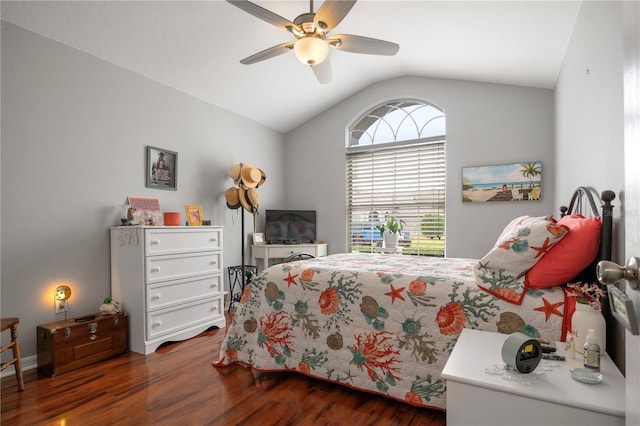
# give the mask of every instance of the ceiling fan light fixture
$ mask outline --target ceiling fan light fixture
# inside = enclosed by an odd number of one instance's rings
[[[327,58],[329,51],[329,44],[324,40],[314,36],[308,36],[299,39],[295,42],[294,49],[297,58],[304,64],[312,66],[320,64]]]

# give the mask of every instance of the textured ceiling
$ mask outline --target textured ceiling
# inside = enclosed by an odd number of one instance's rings
[[[252,16],[224,1],[2,1],[2,19],[101,58],[210,103],[240,114],[281,132],[287,132],[333,105],[375,82],[401,76],[427,76],[548,88],[554,87],[581,3],[577,1],[380,1],[360,0],[331,34],[355,34],[392,41],[401,45],[396,57],[363,55],[331,50],[330,57],[334,79],[329,84],[319,85],[310,69],[298,61],[292,52],[252,65],[241,65],[238,60],[274,45],[294,40],[292,35]],[[302,1],[254,1],[260,5],[292,21],[298,15],[309,11],[309,3]],[[321,1],[314,1],[314,11],[320,6]]]

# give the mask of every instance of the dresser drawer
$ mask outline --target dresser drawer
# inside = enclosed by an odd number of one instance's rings
[[[275,247],[269,248],[268,254],[270,258],[286,258],[294,254],[299,253],[307,253],[315,256],[316,252],[315,247],[306,246],[302,247],[296,245],[292,245],[287,247]]]
[[[223,313],[223,300],[221,296],[220,297],[178,306],[148,313],[146,331],[148,340],[193,326],[215,320]]]
[[[184,253],[189,253],[199,251],[222,250],[222,230],[218,228],[199,228],[181,230],[171,229],[146,229],[145,245],[146,255],[158,255]]]
[[[148,285],[146,290],[147,304],[147,310],[151,311],[168,307],[174,305],[216,296],[221,294],[222,284],[222,275],[215,275],[172,281],[167,281],[155,284]]]
[[[168,280],[185,278],[217,273],[221,273],[221,262],[222,252],[203,252],[189,254],[158,256],[146,257],[146,264],[147,284]]]

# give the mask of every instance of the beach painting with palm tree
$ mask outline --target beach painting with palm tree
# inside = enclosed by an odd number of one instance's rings
[[[462,185],[462,192],[463,202],[514,201],[531,201],[540,200],[542,196],[542,163],[538,162],[532,162],[463,168]]]

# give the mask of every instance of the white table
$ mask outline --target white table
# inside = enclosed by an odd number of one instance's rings
[[[266,270],[269,266],[269,259],[283,259],[298,253],[305,253],[313,255],[315,257],[327,256],[327,243],[311,243],[309,244],[273,244],[251,245],[251,256],[252,264],[260,266],[255,259],[262,259],[262,268]]]
[[[505,379],[503,376],[486,373],[497,365],[504,365],[501,355],[502,346],[508,335],[464,328],[443,370],[442,377],[447,379],[447,426],[468,425],[514,426],[519,425],[578,425],[583,426],[624,425],[625,407],[624,378],[606,353],[601,356],[601,369],[604,379],[602,383],[595,385],[585,384],[572,379],[568,370],[583,366],[582,359],[569,359],[565,361],[541,361],[538,370],[545,363],[555,363],[560,365],[535,377],[527,384]],[[564,344],[558,343],[558,354],[563,354]]]

